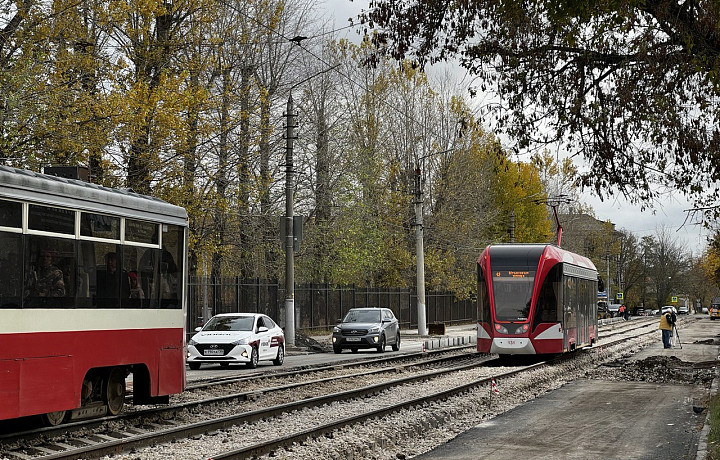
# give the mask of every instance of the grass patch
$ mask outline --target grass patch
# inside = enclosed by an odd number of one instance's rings
[[[708,421],[710,428],[708,438],[707,453],[706,460],[720,460],[720,395],[715,395],[710,400],[709,408],[710,414]]]

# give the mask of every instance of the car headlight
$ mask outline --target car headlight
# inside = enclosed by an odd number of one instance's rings
[[[198,344],[198,342],[197,342],[192,339],[188,342],[189,347],[190,346],[194,346]]]
[[[340,333],[341,331],[340,327],[336,326],[333,329],[333,333]]]
[[[374,327],[369,330],[369,333],[376,333],[380,332],[380,327],[378,326],[376,327]]]
[[[233,345],[247,345],[249,342],[249,338],[245,338],[232,342]]]

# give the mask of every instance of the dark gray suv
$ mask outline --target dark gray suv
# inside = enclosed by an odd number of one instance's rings
[[[390,309],[384,308],[354,308],[349,310],[342,320],[333,330],[332,342],[334,352],[338,354],[344,349],[350,349],[354,354],[360,349],[375,348],[382,353],[387,345],[391,345],[394,352],[400,350],[400,333],[398,320]]]

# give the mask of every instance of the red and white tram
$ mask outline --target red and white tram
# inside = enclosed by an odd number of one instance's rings
[[[187,215],[184,209],[154,198],[124,190],[107,188],[89,183],[0,166],[0,402],[0,420],[40,414],[48,425],[60,424],[63,420],[117,413],[122,409],[126,392],[126,378],[132,373],[134,404],[166,403],[170,395],[185,390],[185,325],[187,272]]]
[[[478,260],[478,310],[477,351],[485,353],[495,353],[503,355],[522,354],[558,354],[589,346],[597,341],[597,285],[598,273],[593,263],[587,258],[548,244],[502,244],[488,246],[481,254]]]

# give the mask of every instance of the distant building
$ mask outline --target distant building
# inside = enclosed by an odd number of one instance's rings
[[[607,243],[611,238],[608,234],[608,228],[612,233],[616,233],[615,228],[615,224],[599,220],[589,214],[581,213],[570,213],[558,215],[563,228],[563,234],[561,246],[565,249],[587,256],[595,261],[596,257],[601,257],[605,255]]]

